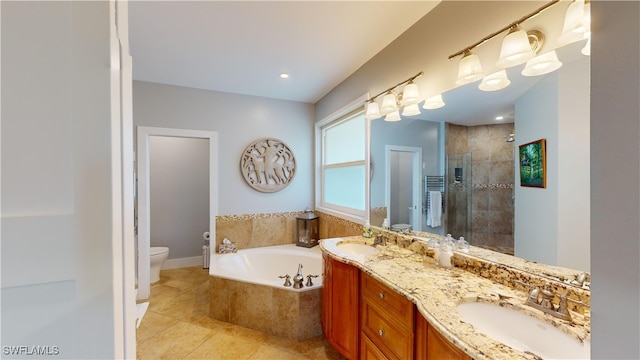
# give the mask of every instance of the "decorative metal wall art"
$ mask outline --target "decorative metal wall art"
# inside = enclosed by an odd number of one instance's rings
[[[240,163],[241,172],[247,184],[257,191],[264,192],[276,192],[281,190],[288,186],[294,177],[296,169],[296,162],[293,153],[287,145],[279,139],[271,138],[265,138],[256,141],[249,145],[244,151],[241,158]]]

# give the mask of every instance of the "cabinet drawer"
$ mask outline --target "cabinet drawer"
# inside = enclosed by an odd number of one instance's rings
[[[408,328],[411,328],[413,323],[413,305],[410,301],[394,291],[379,281],[364,273],[361,273],[361,283],[363,300],[373,303],[390,313],[391,316],[396,319],[402,324]]]
[[[364,333],[361,333],[360,360],[389,360]]]
[[[392,321],[379,312],[377,307],[366,301],[362,303],[362,330],[371,340],[375,344],[390,358],[405,359],[411,359],[413,356],[413,332],[411,327],[407,328],[398,325],[396,322]]]

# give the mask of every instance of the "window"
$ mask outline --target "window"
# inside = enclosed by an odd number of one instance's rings
[[[367,173],[366,160],[366,124],[363,101],[359,101],[353,106],[344,110],[338,115],[331,116],[320,123],[317,128],[319,147],[316,151],[321,155],[317,158],[319,162],[317,181],[318,185],[316,192],[316,207],[339,216],[342,215],[354,219],[364,219],[367,201],[366,196]]]

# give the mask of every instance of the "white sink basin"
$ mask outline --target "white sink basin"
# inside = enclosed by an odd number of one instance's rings
[[[370,245],[355,243],[338,243],[337,246],[338,250],[349,253],[354,254],[367,255],[371,255],[376,254],[380,252],[380,250]]]
[[[584,343],[564,333],[553,326],[526,315],[515,310],[488,303],[472,302],[458,305],[457,309],[463,321],[472,325],[480,332],[517,350],[532,353],[546,359],[590,359],[590,342],[586,341]]]

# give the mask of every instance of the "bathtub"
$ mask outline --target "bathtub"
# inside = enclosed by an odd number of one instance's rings
[[[295,291],[306,291],[322,286],[322,258],[319,246],[311,248],[299,247],[293,244],[280,245],[238,250],[238,253],[219,254],[215,253],[211,255],[209,272],[211,276],[258,285],[270,286]],[[307,280],[307,275],[320,275],[316,278],[312,278],[313,286],[296,289],[292,287],[283,287],[284,279],[280,279],[279,276],[290,275],[292,283],[293,276],[297,274],[298,264],[303,264],[302,272],[304,276],[304,285]]]
[[[311,248],[298,247],[293,244],[247,249],[241,249],[236,253],[211,255],[209,272],[210,296],[209,316],[214,319],[227,322],[282,337],[298,341],[321,335],[321,320],[322,256],[319,246]],[[307,275],[320,275],[313,279],[313,286],[299,289],[283,286],[285,280],[278,277],[287,274],[292,277],[297,274],[298,264],[303,264],[304,285],[307,281]]]

